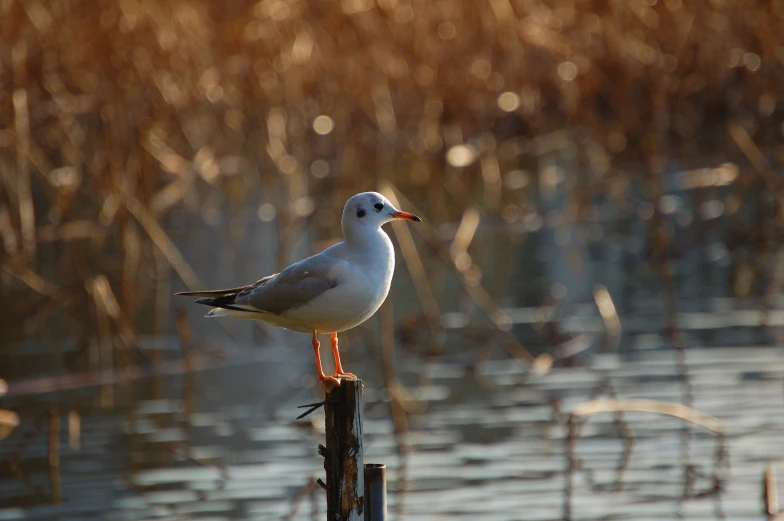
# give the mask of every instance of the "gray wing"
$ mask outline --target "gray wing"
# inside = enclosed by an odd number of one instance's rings
[[[262,279],[238,293],[234,299],[234,303],[243,306],[278,314],[300,307],[338,285],[338,281],[328,275],[334,260],[329,257],[315,256],[303,260],[290,266],[278,274],[269,276]]]

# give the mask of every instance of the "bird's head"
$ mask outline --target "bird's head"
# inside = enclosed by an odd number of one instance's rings
[[[355,231],[366,229],[376,230],[389,221],[400,219],[421,222],[420,218],[410,213],[401,211],[396,208],[382,195],[376,192],[364,192],[350,198],[344,208],[341,222],[345,236]]]

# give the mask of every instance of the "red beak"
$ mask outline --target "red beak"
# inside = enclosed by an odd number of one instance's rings
[[[417,222],[419,222],[422,220],[417,216],[407,212],[402,211],[398,211],[390,215],[396,219],[400,219]]]

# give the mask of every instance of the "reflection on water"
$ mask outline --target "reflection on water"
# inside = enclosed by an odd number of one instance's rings
[[[397,374],[405,392],[386,391],[377,319],[346,335],[345,365],[364,378],[366,389],[365,460],[387,464],[392,518],[418,520],[453,519],[511,520],[594,519],[761,519],[760,483],[767,466],[784,455],[780,442],[784,428],[781,414],[784,355],[776,346],[784,324],[778,301],[767,314],[738,299],[725,298],[721,285],[706,289],[727,274],[716,264],[706,271],[698,254],[677,259],[678,272],[695,274],[678,279],[678,320],[687,350],[674,349],[666,334],[666,311],[656,275],[642,264],[622,262],[636,242],[564,240],[546,229],[521,241],[515,229],[479,230],[471,253],[485,269],[481,284],[486,288],[509,286],[509,299],[499,302],[511,326],[511,338],[536,354],[550,352],[552,365],[532,365],[500,336],[477,299],[466,299],[459,286],[468,280],[438,267],[438,256],[424,259],[429,282],[436,288],[446,339],[440,356],[424,357],[409,295],[416,293],[403,263],[399,268],[390,303],[398,322]],[[213,321],[201,320],[201,310],[186,303],[197,354],[183,362],[178,339],[161,336],[140,338],[152,360],[140,359],[124,372],[58,375],[79,352],[72,342],[62,341],[55,361],[49,344],[15,346],[4,356],[29,372],[11,383],[1,406],[21,415],[21,426],[0,444],[0,520],[321,519],[325,513],[325,496],[314,480],[324,473],[316,448],[323,440],[323,415],[296,420],[299,405],[312,402],[313,370],[308,338],[237,322],[225,324],[232,339]],[[722,422],[724,436],[673,417],[654,413],[599,414],[589,417],[570,444],[569,415],[581,403],[601,397],[644,399],[685,404]],[[244,241],[244,254],[204,256],[202,241],[181,241],[186,255],[203,259],[206,283],[217,285],[258,276],[258,263],[225,260],[257,258],[270,263],[268,241]],[[617,352],[605,352],[609,312],[601,299],[610,299],[623,327]],[[405,433],[390,413],[390,399],[407,411]],[[492,255],[488,251],[506,252],[507,262]]]
[[[136,398],[126,406],[114,411],[83,411],[81,448],[71,449],[63,432],[60,441],[61,505],[51,505],[52,485],[47,466],[48,451],[47,424],[30,437],[35,421],[28,421],[18,435],[1,445],[4,466],[15,465],[16,476],[6,475],[0,484],[3,503],[0,519],[316,519],[325,512],[325,497],[312,481],[324,472],[316,447],[323,439],[323,416],[295,422],[296,406],[313,399],[297,379],[286,395],[269,398],[263,378],[275,378],[271,365],[286,373],[303,370],[289,362],[286,348],[272,348],[194,375],[169,377],[157,391],[153,379],[133,383],[123,390]],[[370,367],[363,368],[367,383],[366,460],[385,462],[390,468],[390,506],[400,519],[560,519],[564,510],[567,472],[565,412],[591,397],[609,395],[675,402],[683,401],[675,351],[647,348],[649,340],[635,334],[629,354],[596,356],[586,367],[558,368],[548,375],[533,376],[518,365],[498,360],[473,365],[454,358],[420,366],[416,357],[402,356],[401,377],[409,383],[426,373],[427,383],[408,386],[414,398],[422,401],[422,413],[413,417],[405,441],[411,452],[401,455],[376,377]],[[676,516],[698,519],[760,519],[760,479],[768,463],[780,456],[784,422],[775,411],[781,406],[784,353],[772,347],[747,347],[741,352],[735,348],[695,348],[688,351],[687,362],[695,408],[719,419],[726,430],[726,462],[716,466],[717,436],[695,426],[684,438],[682,421],[663,415],[632,413],[622,416],[629,440],[624,440],[613,414],[590,417],[575,445],[569,506],[573,519],[622,518],[670,519]],[[93,402],[100,389],[73,390],[48,397],[52,407]],[[19,397],[8,402],[23,411],[46,410],[45,397]],[[631,451],[624,463],[624,449]]]

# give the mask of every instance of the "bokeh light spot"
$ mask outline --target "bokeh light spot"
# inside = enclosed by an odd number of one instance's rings
[[[475,161],[477,156],[476,151],[474,148],[468,145],[457,145],[450,148],[447,153],[447,160],[449,164],[455,167],[466,167]]]
[[[576,78],[578,71],[577,67],[572,61],[566,61],[559,64],[557,70],[558,76],[563,80],[568,82],[572,81]]]
[[[541,229],[543,224],[543,219],[538,213],[532,212],[525,216],[523,222],[525,227],[527,231],[531,232],[535,232]]]
[[[761,59],[759,55],[755,53],[746,53],[743,58],[743,64],[748,70],[752,72],[756,72],[761,66]]]
[[[503,207],[501,211],[501,216],[504,221],[508,223],[513,223],[519,219],[519,209],[517,205],[510,204]]]
[[[296,171],[297,167],[297,161],[293,156],[289,155],[285,155],[279,160],[278,165],[279,170],[283,173],[288,174],[292,174]]]
[[[306,217],[312,214],[315,208],[315,204],[312,198],[304,196],[297,199],[294,204],[294,212],[297,216],[302,217]]]
[[[643,202],[638,205],[638,216],[643,220],[647,220],[652,218],[654,214],[655,209],[654,205],[649,202]]]
[[[313,123],[313,128],[316,133],[320,135],[326,135],[332,132],[334,128],[334,120],[330,117],[326,115],[320,115],[316,117]]]
[[[513,92],[508,91],[501,94],[497,99],[498,106],[502,110],[506,112],[512,112],[518,109],[520,105],[520,99],[518,95]]]
[[[310,171],[313,176],[317,178],[322,178],[326,177],[329,173],[330,169],[328,162],[322,159],[317,159],[311,163]]]
[[[260,220],[264,222],[270,222],[274,220],[276,216],[276,210],[273,204],[265,203],[260,205],[257,211],[257,215]]]
[[[772,116],[776,109],[776,99],[772,94],[765,93],[760,96],[758,100],[758,109],[761,115],[767,117]]]

